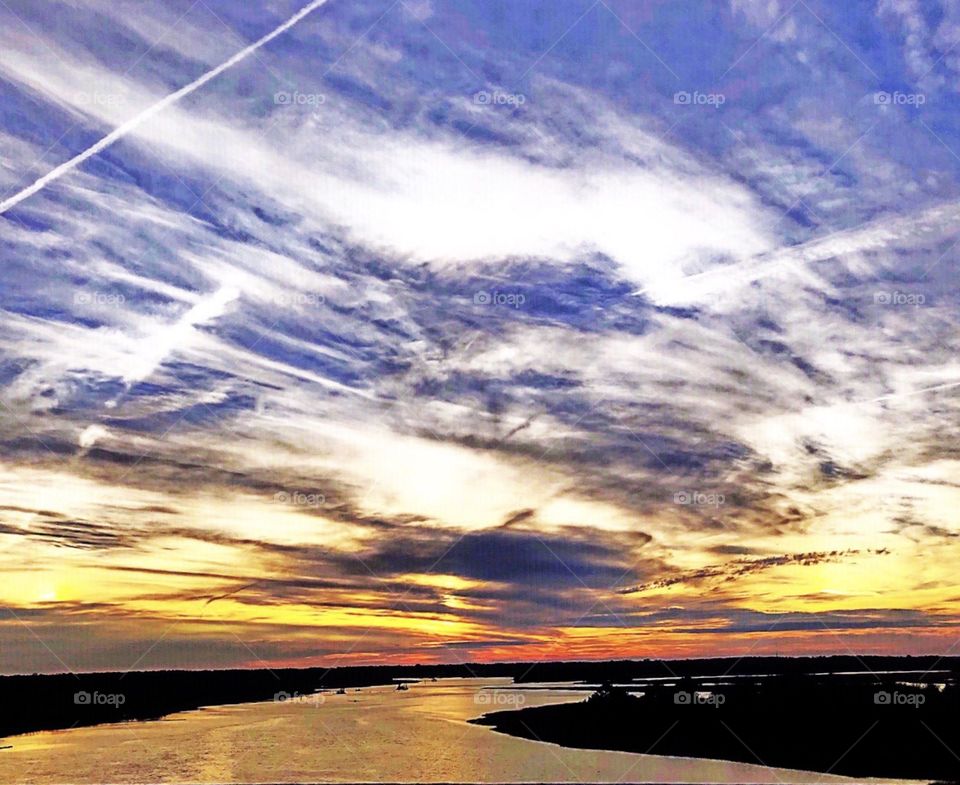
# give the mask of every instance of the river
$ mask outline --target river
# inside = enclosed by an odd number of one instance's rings
[[[380,687],[285,701],[212,707],[174,714],[156,721],[121,723],[30,734],[5,740],[13,748],[0,751],[0,783],[132,783],[517,782],[778,783],[834,783],[857,780],[736,763],[576,749],[511,737],[465,722],[488,711],[504,709],[522,700],[524,707],[584,699],[585,693],[561,688],[514,691],[506,679],[448,679],[411,685],[408,691]]]

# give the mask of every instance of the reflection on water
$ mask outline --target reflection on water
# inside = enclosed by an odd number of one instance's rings
[[[448,679],[412,685],[406,692],[387,687],[324,695],[321,700],[274,702],[210,708],[172,715],[166,719],[33,734],[7,739],[14,748],[0,751],[0,783],[51,783],[218,783],[402,782],[667,782],[792,783],[844,781],[840,778],[733,763],[572,749],[501,735],[485,727],[466,724],[466,720],[492,710],[582,700],[585,693],[557,688],[502,692],[490,689],[510,685],[507,679]]]

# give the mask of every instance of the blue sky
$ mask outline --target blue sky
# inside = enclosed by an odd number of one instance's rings
[[[8,671],[402,659],[726,653],[782,647],[781,623],[797,651],[931,651],[954,640],[957,388],[958,95],[960,11],[947,1],[889,0],[836,4],[809,0],[468,2],[329,0],[243,60],[161,111],[150,109],[291,18],[305,3],[3,1],[0,5],[0,442],[0,568],[10,575],[0,668]],[[116,142],[29,193],[31,184],[126,126]]]

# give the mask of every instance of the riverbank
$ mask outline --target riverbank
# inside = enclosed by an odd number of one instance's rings
[[[860,777],[960,781],[960,692],[954,672],[936,674],[831,674],[702,680],[682,679],[667,683],[600,690],[585,701],[491,713],[473,721],[500,732],[574,748],[608,750],[744,762],[784,768]]]
[[[0,704],[8,708],[0,716],[0,738],[38,731],[72,728],[132,720],[149,720],[206,706],[221,706],[291,698],[300,700],[321,690],[351,689],[390,684],[399,679],[488,678],[507,679],[519,685],[534,683],[566,683],[571,688],[590,692],[603,681],[649,684],[669,683],[671,677],[738,680],[758,673],[800,678],[804,673],[845,672],[855,669],[870,673],[923,672],[932,669],[960,672],[960,661],[956,658],[917,657],[835,656],[786,658],[762,657],[673,660],[637,660],[524,663],[472,663],[452,665],[409,665],[349,666],[330,668],[249,669],[194,671],[152,671],[0,676]]]
[[[469,677],[476,671],[501,671],[509,666],[414,665],[410,666],[352,666],[337,668],[245,669],[192,671],[146,671],[6,676],[0,677],[0,704],[6,708],[0,715],[0,738],[39,731],[64,729],[135,720],[155,720],[174,713],[206,707],[272,701],[317,701],[312,696],[365,687],[391,685],[398,680]]]
[[[225,783],[274,783],[278,784],[383,782],[440,783],[601,783],[712,783],[724,785],[890,785],[889,781],[872,784],[842,778],[742,764],[570,749],[509,736],[466,722],[493,706],[506,705],[495,696],[519,697],[512,679],[442,679],[413,683],[407,691],[397,691],[393,685],[327,693],[314,700],[290,700],[218,706],[174,714],[157,721],[127,722],[29,734],[9,739],[14,748],[0,751],[0,783],[29,783],[33,785],[122,785],[151,782],[221,785]],[[561,686],[532,685],[520,693],[525,707],[583,700],[584,693]]]

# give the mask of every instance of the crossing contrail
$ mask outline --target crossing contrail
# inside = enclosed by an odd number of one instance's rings
[[[873,219],[855,227],[837,230],[792,246],[785,246],[757,254],[743,260],[684,276],[670,283],[671,292],[684,291],[703,281],[718,280],[720,287],[752,283],[769,277],[786,265],[801,275],[805,266],[829,260],[838,255],[866,251],[909,239],[908,231],[917,237],[931,227],[943,226],[953,237],[960,226],[960,203],[948,202],[894,219],[887,218]],[[652,285],[632,292],[633,296],[649,295],[656,298],[660,292]],[[716,294],[716,288],[694,289],[697,300]],[[952,250],[952,245],[924,274],[929,271]]]
[[[939,384],[929,387],[921,388],[901,393],[894,393],[883,395],[860,403],[874,403],[899,398],[923,394],[925,393],[960,387],[960,381]]]
[[[235,54],[227,60],[190,83],[160,100],[118,127],[87,149],[52,170],[29,186],[0,203],[0,214],[4,213],[73,169],[91,157],[96,155],[132,131],[144,122],[204,85],[298,23],[306,16],[327,2],[327,0],[314,0],[279,26],[250,45]]]

